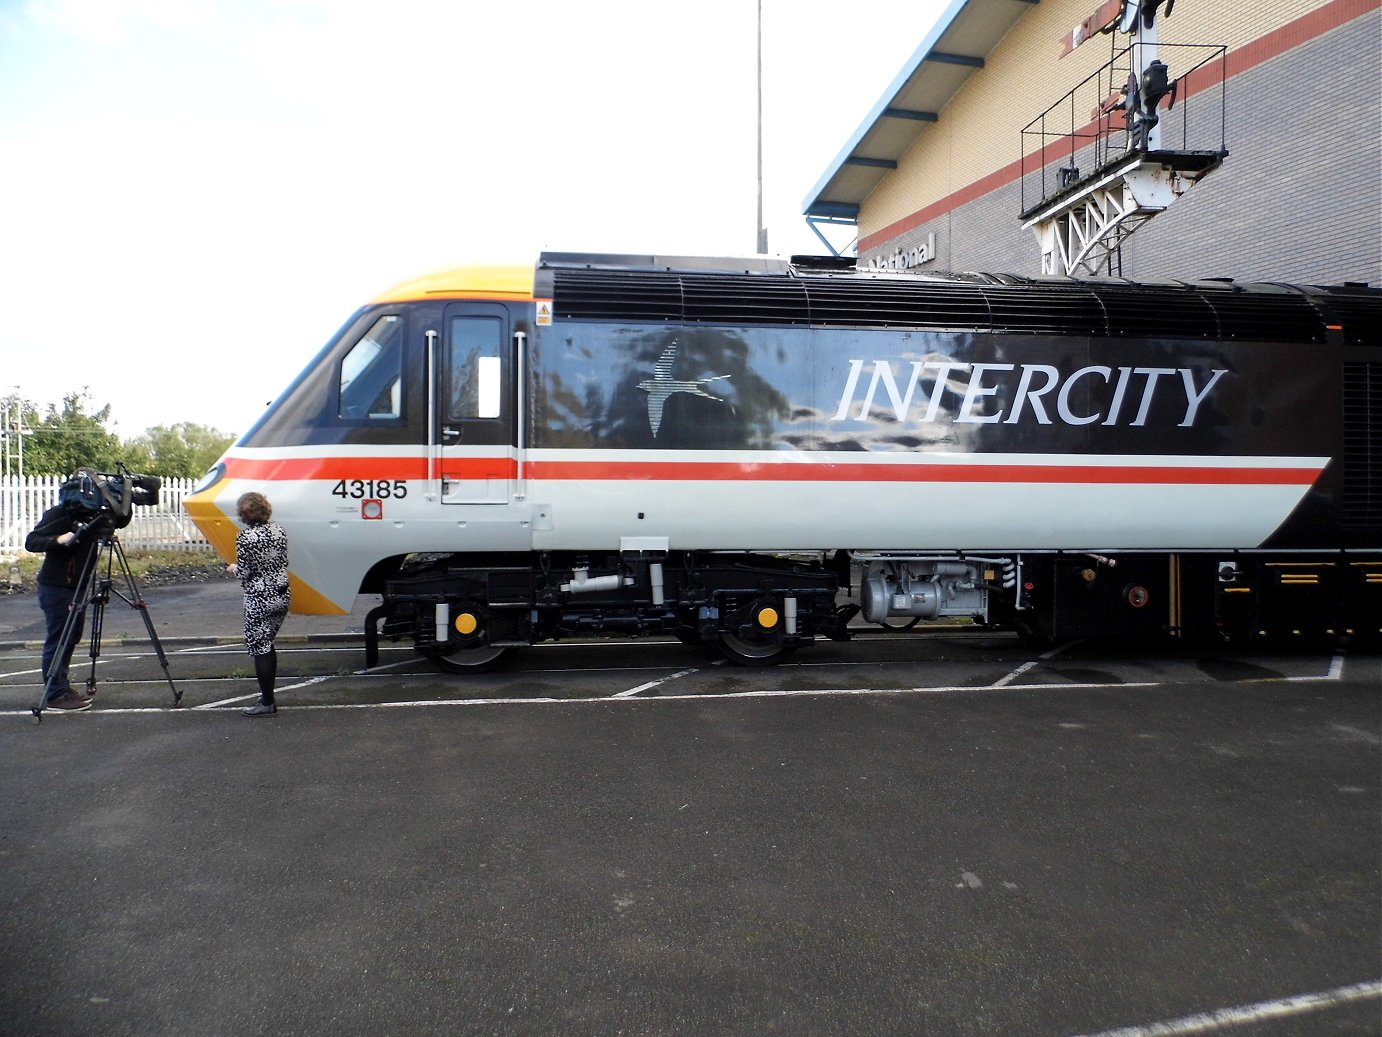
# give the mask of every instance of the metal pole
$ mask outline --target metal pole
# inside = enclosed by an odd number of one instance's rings
[[[758,254],[766,254],[768,250],[766,229],[764,225],[763,200],[763,131],[762,108],[763,95],[762,80],[762,0],[758,0],[757,11],[757,227],[756,250]]]

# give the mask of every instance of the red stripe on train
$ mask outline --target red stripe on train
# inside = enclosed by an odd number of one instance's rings
[[[847,482],[1166,484],[1214,485],[1312,485],[1322,468],[1212,466],[1208,467],[1172,466],[945,463],[922,462],[912,463],[852,464],[847,462],[777,463],[730,462],[528,461],[525,474],[529,480],[578,481],[694,481],[717,482],[752,481]],[[309,480],[427,479],[426,459],[390,457],[250,459],[231,457],[226,462],[229,478],[274,481]],[[448,459],[444,462],[440,474],[450,479],[517,478],[517,462],[511,458]]]
[[[529,462],[527,476],[532,479],[599,481],[628,480],[676,481],[924,482],[1177,484],[1306,485],[1313,483],[1321,469],[1267,468],[1095,465],[938,464],[925,462],[907,464],[791,463],[757,464],[621,462]]]

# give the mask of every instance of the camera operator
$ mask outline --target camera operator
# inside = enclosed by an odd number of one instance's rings
[[[84,530],[82,519],[90,516],[61,503],[45,511],[25,542],[25,551],[46,554],[37,577],[37,596],[45,617],[46,633],[42,656],[42,673],[47,689],[44,707],[71,711],[88,709],[93,701],[91,697],[71,687],[68,678],[70,660],[84,631],[85,611],[72,608],[83,574],[91,557],[99,546],[99,536],[81,535]],[[97,478],[95,469],[84,467],[78,469],[72,478]],[[65,627],[69,632],[68,644],[61,644]],[[66,627],[71,616],[71,628]]]

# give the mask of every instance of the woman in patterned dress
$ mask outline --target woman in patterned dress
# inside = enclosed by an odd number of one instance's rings
[[[242,711],[244,715],[254,717],[275,714],[274,686],[278,664],[274,642],[290,605],[286,531],[271,520],[271,505],[261,493],[248,492],[237,500],[237,513],[245,528],[238,533],[236,541],[236,562],[227,567],[230,573],[238,577],[244,591],[245,636],[248,651],[252,658],[260,691],[260,701]]]

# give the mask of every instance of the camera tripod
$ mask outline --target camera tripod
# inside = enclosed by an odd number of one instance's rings
[[[113,594],[139,612],[172,693],[175,707],[180,704],[182,693],[175,685],[169,672],[168,661],[119,539],[108,525],[105,530],[99,532],[100,542],[87,556],[53,660],[38,701],[31,709],[36,723],[40,723],[51,692],[54,672],[77,638],[79,629],[78,619],[90,609],[91,617],[89,639],[90,670],[86,682],[87,693],[93,697],[97,691],[96,668],[101,648],[105,610]],[[125,591],[115,586],[116,563]]]

